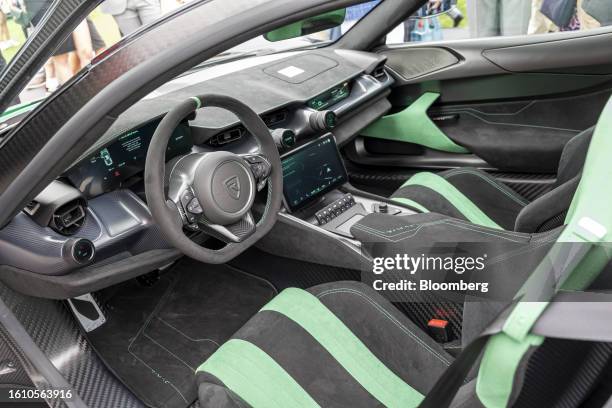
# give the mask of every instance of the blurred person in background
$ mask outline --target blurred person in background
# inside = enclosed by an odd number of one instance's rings
[[[412,42],[435,41],[443,40],[443,32],[441,24],[437,15],[444,14],[448,15],[451,19],[455,28],[459,26],[464,17],[457,6],[457,0],[430,0],[413,15],[404,21],[404,42]]]
[[[589,14],[590,8],[590,0],[533,0],[532,5],[532,13],[528,33],[535,34],[563,31],[587,30],[600,27],[601,23],[593,16]],[[604,0],[605,4],[605,8],[600,10],[608,10],[612,9],[612,5],[608,0]],[[596,16],[598,11],[593,11]]]
[[[505,36],[520,35],[527,34],[531,17],[532,5],[532,0],[468,0],[467,3],[470,34],[472,38],[483,37]]]
[[[10,34],[8,28],[6,15],[3,10],[0,9],[0,49],[3,49],[8,48],[7,43],[9,42],[10,38]]]
[[[348,7],[346,10],[345,20],[341,26],[335,27],[330,30],[329,39],[334,40],[338,39],[341,35],[350,29],[355,23],[357,21],[367,14],[375,7],[380,3],[380,0],[375,0]]]
[[[118,26],[122,36],[126,36],[137,30],[140,26],[148,24],[161,16],[161,4],[160,0],[106,0],[101,5],[102,12],[112,15]]]
[[[11,38],[8,26],[7,20],[7,16],[10,12],[10,4],[6,0],[2,0],[0,3],[0,49],[6,49],[18,45],[18,42]]]
[[[608,25],[612,23],[612,2],[609,0],[578,0],[577,5],[577,15],[582,30],[598,28],[604,25]]]
[[[47,79],[47,88],[49,92],[53,92],[56,88],[66,82],[82,68],[88,65],[95,56],[105,48],[105,44],[94,23],[88,18],[80,23],[74,31],[58,48],[54,53],[50,60],[50,64],[46,67]]]

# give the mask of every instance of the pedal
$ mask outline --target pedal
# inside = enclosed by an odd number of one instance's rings
[[[92,295],[88,293],[74,298],[68,299],[68,303],[75,316],[85,331],[90,332],[103,325],[107,321],[100,307]]]

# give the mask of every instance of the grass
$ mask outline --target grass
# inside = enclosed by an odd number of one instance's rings
[[[2,54],[7,62],[11,60],[25,41],[25,36],[21,27],[11,19],[7,19],[7,24],[10,34],[10,38],[18,42],[17,46],[12,47],[2,50]]]

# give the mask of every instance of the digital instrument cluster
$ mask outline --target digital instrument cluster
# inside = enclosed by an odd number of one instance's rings
[[[92,197],[119,188],[125,180],[143,171],[145,167],[146,155],[154,133],[161,119],[157,119],[138,128],[125,133],[89,157],[83,160],[69,170],[65,176],[80,190],[88,196]],[[188,153],[193,146],[193,142],[189,125],[181,122],[174,131],[168,143],[166,158],[166,162],[179,155]]]

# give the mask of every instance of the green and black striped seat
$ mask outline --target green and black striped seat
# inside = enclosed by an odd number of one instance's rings
[[[411,322],[390,303],[371,288],[359,282],[338,282],[316,286],[308,290],[292,288],[284,290],[198,368],[199,396],[201,406],[206,407],[343,407],[415,407],[453,360],[447,352]]]

